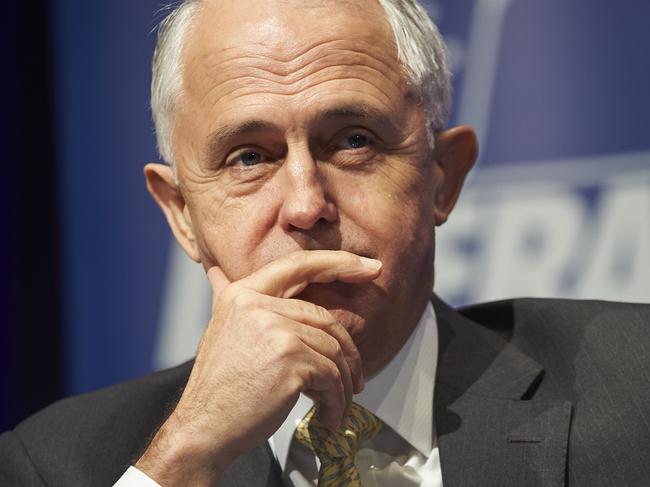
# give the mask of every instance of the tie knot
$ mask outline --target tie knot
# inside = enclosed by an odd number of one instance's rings
[[[343,427],[333,431],[322,425],[315,414],[316,410],[313,406],[305,417],[301,420],[296,430],[296,438],[299,442],[308,447],[316,454],[322,463],[344,459],[353,459],[355,454],[363,443],[374,436],[381,428],[383,424],[377,417],[363,407],[353,403],[348,417]]]

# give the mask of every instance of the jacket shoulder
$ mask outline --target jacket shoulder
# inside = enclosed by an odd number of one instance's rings
[[[176,402],[189,376],[193,364],[189,362],[183,365],[105,388],[95,392],[62,400],[53,404],[19,424],[12,433],[15,442],[19,442],[36,470],[47,485],[80,485],[90,483],[112,485],[138,457]]]
[[[638,361],[638,365],[650,366],[650,355],[646,351],[650,343],[650,305],[646,304],[587,300],[522,298],[481,304],[463,308],[460,312],[472,320],[495,331],[551,371],[557,364],[579,366],[589,361],[595,366],[611,367],[615,370],[622,370],[626,361]]]
[[[460,313],[476,322],[488,327],[506,336],[510,336],[528,327],[542,327],[550,330],[555,327],[614,326],[621,327],[630,326],[644,328],[646,332],[650,332],[650,304],[618,302],[595,300],[554,299],[547,298],[518,298],[477,304],[460,308]]]

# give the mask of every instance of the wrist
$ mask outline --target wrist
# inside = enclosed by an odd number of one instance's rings
[[[149,446],[134,466],[160,484],[166,487],[177,486],[198,486],[213,485],[233,460],[227,452],[232,449],[226,447],[224,441],[213,435],[205,435],[206,428],[192,427],[172,414],[155,435]]]

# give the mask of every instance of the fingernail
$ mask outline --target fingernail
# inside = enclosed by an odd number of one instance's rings
[[[379,270],[382,266],[382,262],[378,260],[364,257],[360,257],[360,260],[363,266],[371,270]]]

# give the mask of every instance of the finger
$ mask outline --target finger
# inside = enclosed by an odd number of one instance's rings
[[[217,299],[221,294],[226,287],[230,284],[230,281],[220,267],[214,266],[208,270],[207,275],[209,281],[211,285],[213,292],[213,301]]]
[[[340,345],[351,372],[354,393],[360,393],[363,389],[364,385],[361,356],[352,338],[348,332],[334,317],[327,309],[309,302],[301,300],[276,298],[259,294],[260,307],[278,314],[299,323],[320,329],[332,336]]]
[[[379,275],[381,268],[381,261],[365,258],[346,251],[314,250],[310,251],[297,251],[282,257],[268,264],[237,283],[257,292],[277,297],[288,298],[292,297],[299,293],[310,283],[327,283],[337,281],[357,283],[373,280]]]
[[[346,408],[343,386],[335,363],[318,353],[305,346],[308,351],[305,358],[301,363],[302,367],[297,371],[302,378],[304,386],[303,393],[314,400],[318,413],[319,419],[324,425],[333,430],[338,429],[343,421]]]
[[[304,344],[319,354],[327,358],[335,364],[338,369],[340,380],[343,386],[345,407],[344,405],[343,419],[349,412],[352,403],[353,387],[352,377],[350,369],[341,347],[337,340],[325,332],[316,328],[310,327],[288,319],[285,324]]]

